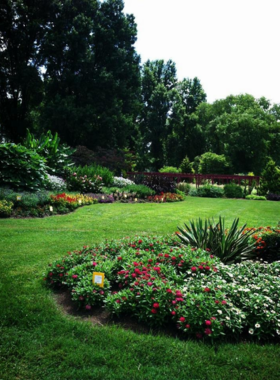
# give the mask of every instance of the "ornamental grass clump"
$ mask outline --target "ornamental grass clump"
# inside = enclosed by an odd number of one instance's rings
[[[238,338],[242,333],[246,339],[252,336],[261,339],[280,337],[280,277],[280,261],[269,264],[250,261],[227,265],[223,264],[220,259],[208,251],[188,246],[181,246],[174,236],[168,237],[142,237],[126,238],[119,241],[107,241],[100,245],[90,247],[84,246],[82,250],[70,252],[64,257],[50,264],[46,272],[45,279],[48,286],[69,288],[72,299],[79,308],[88,312],[96,306],[104,306],[112,315],[123,316],[129,315],[146,324],[154,327],[175,325],[186,337],[198,339],[216,339],[224,336]],[[92,282],[93,272],[103,272],[105,277],[103,288]]]
[[[225,219],[220,217],[218,223],[214,222],[214,220],[207,219],[203,222],[200,218],[195,221],[190,221],[189,225],[185,224],[185,228],[178,227],[180,233],[177,233],[178,238],[181,240],[181,244],[186,246],[190,245],[194,247],[210,250],[212,254],[220,258],[223,263],[230,264],[250,259],[254,257],[254,244],[250,240],[250,236],[254,233],[246,228],[246,224],[239,228],[238,227],[239,218],[235,219],[229,229],[225,228]]]

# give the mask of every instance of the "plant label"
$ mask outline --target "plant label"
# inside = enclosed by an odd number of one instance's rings
[[[104,280],[105,276],[104,273],[98,272],[93,272],[93,284],[95,284],[103,288],[104,286]]]

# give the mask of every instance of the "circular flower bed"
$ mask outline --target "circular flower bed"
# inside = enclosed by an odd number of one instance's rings
[[[246,261],[239,264],[225,265],[210,252],[189,247],[180,247],[179,242],[173,237],[139,237],[132,239],[128,238],[118,241],[112,241],[93,247],[85,247],[80,251],[68,252],[67,256],[49,265],[45,279],[46,283],[51,286],[67,286],[71,291],[73,301],[77,302],[80,308],[88,310],[97,305],[104,305],[112,313],[118,315],[130,315],[151,326],[161,326],[173,322],[185,335],[202,339],[216,338],[225,335],[236,336],[243,333],[260,338],[280,336],[280,261],[268,264],[258,262]],[[105,273],[104,288],[92,283],[93,272]]]

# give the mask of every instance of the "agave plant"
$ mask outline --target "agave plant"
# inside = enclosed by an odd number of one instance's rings
[[[223,263],[230,264],[254,258],[254,243],[250,243],[249,238],[255,232],[246,230],[246,224],[239,228],[238,229],[239,218],[235,219],[229,229],[225,229],[225,222],[224,218],[219,217],[218,223],[213,222],[215,220],[207,219],[203,222],[200,218],[195,221],[190,221],[189,225],[185,224],[185,229],[178,227],[180,232],[177,235],[181,241],[182,245],[190,245],[197,248],[210,249],[212,254],[220,258]]]

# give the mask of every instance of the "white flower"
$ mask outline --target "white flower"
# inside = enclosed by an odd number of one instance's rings
[[[253,328],[249,329],[249,332],[251,335],[254,334],[254,330],[252,329]]]
[[[255,326],[256,328],[260,328],[260,324],[256,323]]]
[[[276,330],[276,332],[279,336],[280,334],[280,330]]]
[[[229,320],[230,320],[230,317],[226,316],[226,319]]]
[[[221,310],[217,310],[218,313],[221,314],[222,314],[222,311]]]

